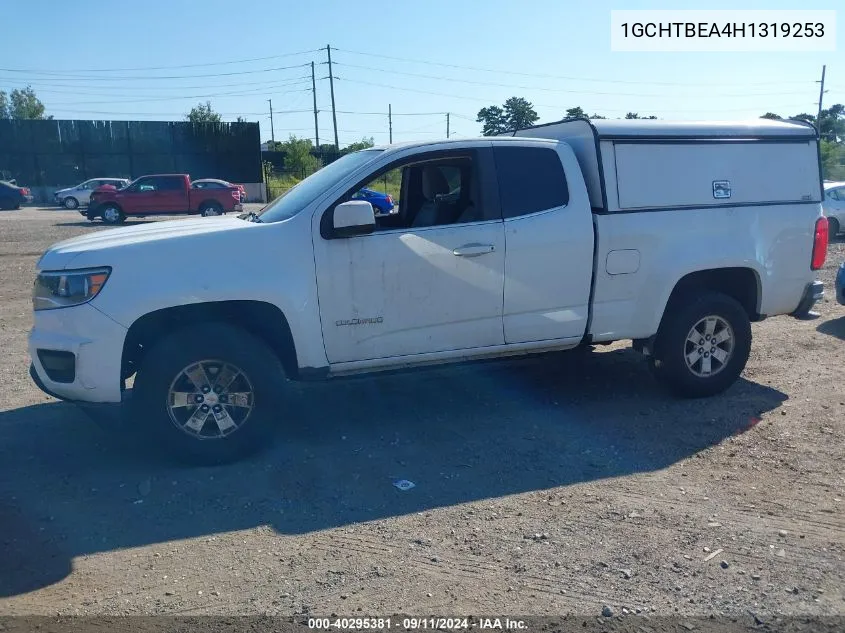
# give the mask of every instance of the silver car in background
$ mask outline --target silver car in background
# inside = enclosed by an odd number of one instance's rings
[[[74,187],[58,190],[54,192],[54,199],[56,203],[68,209],[75,209],[82,205],[87,206],[90,199],[91,192],[102,185],[112,185],[119,189],[125,187],[130,183],[130,179],[120,178],[92,178]]]
[[[827,181],[823,184],[825,193],[823,204],[824,214],[828,218],[829,226],[829,234],[832,239],[845,228],[845,182],[833,182]]]

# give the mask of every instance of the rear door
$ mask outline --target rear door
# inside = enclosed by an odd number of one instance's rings
[[[166,213],[185,212],[191,210],[188,191],[185,178],[181,176],[158,176],[157,206],[156,211],[159,213]]]
[[[528,141],[524,144],[495,144],[494,154],[504,225],[506,247],[503,322],[505,342],[509,344],[561,339],[579,339],[584,335],[587,324],[593,264],[593,229],[591,209],[586,188],[574,154],[566,144]]]

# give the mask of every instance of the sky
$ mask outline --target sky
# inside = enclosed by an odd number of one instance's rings
[[[836,53],[639,53],[610,51],[610,10],[615,9],[674,9],[679,3],[593,0],[471,0],[294,2],[283,0],[150,0],[122,5],[111,0],[2,0],[5,16],[31,16],[18,28],[6,28],[0,43],[0,91],[31,85],[51,115],[58,119],[179,120],[197,103],[207,101],[229,121],[239,116],[260,123],[262,141],[271,137],[268,99],[272,99],[275,139],[282,140],[293,135],[315,139],[310,62],[315,66],[320,143],[333,142],[329,73],[325,46],[331,47],[340,146],[371,136],[377,144],[388,143],[388,107],[393,111],[393,142],[445,137],[447,112],[452,136],[477,136],[482,128],[475,120],[479,109],[518,95],[531,101],[542,122],[558,120],[574,105],[608,117],[622,117],[630,111],[666,119],[750,119],[769,111],[784,115],[816,113],[822,64],[827,64],[825,106],[845,102],[845,30],[839,10]],[[746,1],[739,8],[729,1],[685,2],[684,9],[841,9],[841,2]]]

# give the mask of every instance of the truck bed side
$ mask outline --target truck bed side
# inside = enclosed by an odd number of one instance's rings
[[[655,334],[672,291],[681,279],[692,273],[709,270],[736,269],[751,271],[757,286],[753,298],[753,313],[760,315],[788,314],[797,308],[806,284],[814,279],[810,266],[814,225],[821,212],[819,204],[732,207],[713,209],[670,210],[657,212],[595,214],[595,222],[598,236],[591,334],[594,341],[646,338]],[[737,270],[726,274],[735,276],[742,273]]]

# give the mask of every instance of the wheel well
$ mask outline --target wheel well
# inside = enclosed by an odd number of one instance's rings
[[[122,360],[122,379],[126,379],[135,373],[142,362],[144,355],[160,337],[181,327],[207,321],[224,322],[240,326],[263,340],[280,359],[289,378],[298,378],[298,367],[294,343],[288,322],[280,309],[269,303],[258,301],[220,301],[185,305],[159,310],[140,317],[130,327],[124,342]]]
[[[201,210],[205,207],[210,206],[214,207],[223,208],[223,205],[218,201],[214,199],[206,199],[199,204],[197,208]]]
[[[674,300],[687,292],[698,291],[711,291],[720,292],[732,297],[742,305],[751,321],[761,320],[762,316],[759,312],[759,280],[755,271],[749,268],[735,267],[697,271],[688,274],[679,280],[673,290],[667,303],[665,314]]]

